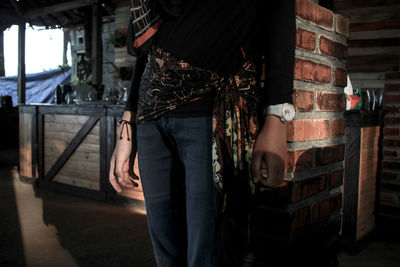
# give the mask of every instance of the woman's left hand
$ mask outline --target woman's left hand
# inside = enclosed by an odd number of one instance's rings
[[[251,163],[251,169],[254,183],[259,183],[263,186],[277,188],[283,181],[286,174],[287,154],[287,148],[286,125],[277,116],[271,115],[267,115],[265,118],[264,124],[256,140]],[[263,170],[263,160],[266,164],[266,170]]]

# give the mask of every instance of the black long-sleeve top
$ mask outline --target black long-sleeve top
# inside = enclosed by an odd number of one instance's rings
[[[154,37],[154,44],[177,57],[193,65],[214,71],[222,76],[235,74],[242,65],[245,59],[252,58],[261,72],[261,64],[265,62],[265,81],[262,93],[262,105],[280,104],[285,102],[292,103],[292,99],[295,39],[295,0],[270,1],[264,0],[174,0],[158,0],[157,8],[163,20],[163,23]],[[125,110],[136,111],[140,79],[146,64],[147,56],[145,55],[137,58]],[[132,40],[131,32],[128,31],[128,40]]]

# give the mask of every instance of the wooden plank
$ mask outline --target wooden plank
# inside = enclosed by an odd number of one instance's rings
[[[47,150],[55,150],[55,148],[60,148],[59,150],[62,152],[68,145],[71,142],[67,142],[62,140],[50,139],[46,139],[47,146]],[[93,153],[98,153],[100,150],[100,146],[101,145],[97,144],[86,143],[85,140],[78,146],[77,151]]]
[[[81,152],[76,150],[72,153],[71,158],[72,156],[74,160],[81,160],[87,162],[96,162],[101,159],[100,158],[99,152],[92,153],[86,152]],[[57,156],[61,156],[62,152],[60,153],[57,151],[52,151],[51,148],[48,150],[45,149],[45,153],[46,157],[52,157],[57,158]]]
[[[45,139],[56,139],[58,138],[64,141],[69,140],[73,140],[71,139],[75,136],[73,133],[55,132],[47,130],[45,133]],[[88,134],[85,139],[85,143],[92,144],[99,144],[99,136],[97,135]]]
[[[398,70],[399,66],[399,55],[369,55],[367,56],[350,56],[348,60],[348,72],[376,72],[393,71]]]
[[[38,140],[38,181],[39,185],[40,183],[44,178],[45,169],[44,171],[45,166],[44,153],[44,130],[44,118],[43,114],[39,113],[37,114],[38,122],[37,126]]]
[[[25,22],[18,25],[18,82],[18,103],[21,104],[25,104],[26,102],[26,85],[25,64]]]
[[[370,89],[383,89],[384,87],[384,81],[379,80],[373,81],[375,80],[351,80],[353,88],[356,87]]]
[[[350,32],[349,36],[349,40],[363,40],[374,39],[378,39],[391,38],[389,39],[395,38],[399,38],[400,36],[400,30],[398,29],[389,29],[385,30],[366,31],[354,32]]]
[[[378,55],[387,55],[400,54],[400,46],[396,47],[375,47],[369,48],[365,47],[361,48],[348,48],[348,55],[351,56],[359,56]]]
[[[52,179],[62,166],[68,159],[79,145],[84,138],[92,128],[97,122],[99,118],[100,117],[92,117],[88,119],[88,120],[82,127],[81,129],[76,135],[68,146],[50,169],[46,175],[46,180],[51,181]]]
[[[391,47],[400,46],[400,38],[386,38],[382,39],[372,39],[352,40],[348,40],[348,47],[351,48],[373,47]]]
[[[381,6],[377,6],[365,7],[351,9],[345,10],[340,10],[340,14],[347,18],[349,18],[352,23],[364,23],[377,21],[398,20],[400,19],[400,5],[397,1],[397,4]]]
[[[47,122],[66,123],[71,123],[83,125],[87,120],[89,117],[90,116],[78,115],[69,115],[51,114],[47,114],[45,115],[44,116],[44,121]]]
[[[100,186],[98,182],[94,182],[89,180],[84,180],[73,177],[64,176],[60,174],[58,174],[54,177],[53,181],[61,183],[79,187],[95,190],[99,190]]]
[[[112,197],[115,196],[116,192],[112,187],[109,182],[109,178],[110,166],[111,159],[114,149],[116,143],[115,138],[116,138],[115,129],[116,125],[115,122],[115,118],[111,116],[107,116],[106,119],[107,126],[106,128],[107,135],[106,133],[107,138],[106,143],[106,157],[107,161],[106,168],[106,199],[108,203]]]
[[[357,241],[367,234],[374,228],[374,217],[373,213],[374,211],[376,190],[375,185],[377,177],[378,144],[378,140],[380,132],[380,126],[371,126],[367,127],[362,127],[361,130],[360,162],[359,169],[359,176],[360,178],[358,192],[359,190],[358,207],[357,213],[358,217],[356,239]],[[364,219],[369,217],[369,220]]]
[[[343,239],[346,242],[351,243],[355,241],[357,228],[358,193],[359,174],[360,146],[360,141],[361,135],[360,128],[356,127],[346,127],[345,132],[346,141],[345,156],[345,175],[343,189],[343,195],[344,200],[343,207],[342,233]]]
[[[352,23],[349,25],[350,29],[350,32],[363,31],[379,30],[390,29],[400,29],[400,20],[395,20],[397,21],[377,21],[365,23]]]
[[[100,174],[99,169],[98,167],[96,171],[93,171],[85,169],[72,168],[71,166],[66,166],[64,165],[58,174],[61,174],[65,176],[75,177],[81,179],[85,180],[90,180],[99,182],[100,180]]]
[[[349,74],[352,83],[353,80],[385,80],[385,72],[374,72],[368,73],[362,72],[356,73],[358,72],[354,72]]]
[[[38,157],[37,145],[38,147],[37,140],[37,114],[35,113],[36,114],[32,114],[31,121],[32,121],[31,126],[31,132],[32,154],[31,159],[32,157],[32,177],[37,178],[38,178],[38,170],[37,166],[38,162]],[[33,184],[36,185],[36,183]]]
[[[95,172],[99,172],[99,163],[97,162],[87,162],[77,161],[73,159],[69,159],[65,164],[64,167],[69,168],[75,169],[84,170]]]
[[[346,0],[342,1],[334,1],[334,8],[335,12],[339,12],[339,13],[343,10],[350,9],[366,7],[372,7],[389,5],[398,3],[398,0],[355,0],[347,1],[349,0]]]
[[[38,105],[39,113],[46,114],[68,115],[91,116],[105,116],[107,107],[103,104],[99,105]]]
[[[100,120],[100,163],[99,161],[100,167],[100,190],[107,193],[107,180],[108,176],[107,169],[107,164],[109,164],[108,160],[107,159],[107,117],[102,117]]]
[[[19,113],[19,151],[20,171],[20,175],[27,177],[32,177],[32,134],[31,136],[32,130],[32,114],[26,113]]]
[[[52,130],[50,131],[63,132],[67,132],[76,134],[82,126],[81,124],[69,123],[48,122],[45,122],[45,130],[50,129]],[[99,134],[99,125],[95,125],[92,130],[91,134]]]

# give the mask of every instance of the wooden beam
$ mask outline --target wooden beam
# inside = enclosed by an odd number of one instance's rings
[[[70,41],[70,37],[69,33],[71,32],[65,30],[65,28],[64,27],[63,34],[63,65],[67,65],[68,63],[67,55],[68,49],[68,42]]]
[[[4,57],[4,44],[3,31],[4,30],[0,29],[0,77],[3,76],[5,76],[5,72]]]
[[[20,25],[19,23],[18,34],[18,103],[21,104],[25,104],[26,100],[26,86],[25,65],[25,23],[21,23]]]
[[[52,5],[34,9],[28,11],[23,14],[26,17],[30,17],[30,18],[34,17],[47,15],[53,13],[61,12],[79,8],[82,7],[89,6],[93,4],[93,0],[77,0],[75,1],[70,1],[59,4]]]
[[[99,3],[95,3],[92,7],[92,19],[91,44],[92,50],[91,48],[92,70],[93,84],[97,85],[102,84],[102,43],[101,32],[102,28],[101,17],[101,7]]]

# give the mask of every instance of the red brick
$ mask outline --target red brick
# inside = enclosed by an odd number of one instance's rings
[[[333,12],[328,9],[322,7],[308,0],[297,0],[296,3],[296,14],[300,17],[306,20],[314,23],[322,27],[330,30],[333,29]]]
[[[383,129],[383,133],[385,136],[390,135],[398,136],[399,134],[399,129],[395,128],[386,128],[386,127]]]
[[[308,206],[306,206],[295,211],[293,217],[292,223],[291,226],[291,230],[292,232],[301,227],[305,225],[310,222],[310,210]]]
[[[300,171],[312,167],[312,158],[313,158],[311,149],[307,150],[289,151],[288,152],[288,165],[287,167],[288,171]]]
[[[392,181],[397,180],[397,175],[396,173],[388,172],[382,172],[381,177],[383,180]]]
[[[296,58],[295,61],[295,77],[296,79],[313,81],[315,82],[326,83],[330,83],[331,81],[331,67],[326,65],[307,60]]]
[[[342,206],[342,194],[339,194],[339,195],[326,198],[321,200],[312,206],[312,220],[316,220],[320,218],[324,217],[341,208]]]
[[[340,68],[335,68],[334,79],[334,85],[342,87],[346,87],[347,85],[347,73],[344,69]]]
[[[349,37],[349,19],[346,18],[339,14],[335,14],[336,18],[336,32],[343,35],[347,37]]]
[[[305,90],[295,89],[292,95],[293,103],[295,107],[296,110],[306,111],[310,111],[313,110],[314,96],[314,92]]]
[[[287,132],[287,141],[302,141],[320,139],[324,139],[329,138],[329,120],[314,120],[308,119],[310,120],[298,120],[292,121],[286,126]]]
[[[320,166],[321,165],[323,165],[339,161],[343,161],[344,159],[344,144],[339,144],[341,145],[337,145],[322,147],[316,149],[316,164]]]
[[[397,157],[398,153],[397,155],[397,151],[382,150],[384,151],[382,152],[384,157]]]
[[[390,161],[383,161],[382,164],[382,168],[386,169],[395,170],[400,170],[400,162]]]
[[[315,51],[316,43],[316,34],[313,32],[308,31],[301,28],[297,28],[296,35],[296,45],[297,47],[312,51]]]
[[[396,83],[392,84],[390,83],[385,83],[384,87],[384,91],[387,92],[400,92],[400,83]]]
[[[299,201],[313,195],[326,189],[326,185],[327,175],[321,175],[319,176],[310,178],[305,180],[299,181],[295,181],[293,182],[293,186],[292,201],[295,202]]]
[[[343,45],[342,44],[329,39],[324,36],[321,35],[320,38],[320,46],[319,46],[321,54],[330,56],[339,59],[343,59],[347,58],[347,47]]]
[[[383,146],[386,147],[400,147],[400,140],[392,139],[384,139],[382,142]]]
[[[344,135],[345,131],[345,120],[343,119],[333,119],[332,122],[331,132],[331,136],[333,136]]]
[[[385,117],[384,120],[385,125],[398,124],[400,124],[400,117]]]
[[[341,186],[343,183],[343,170],[338,170],[340,171],[335,171],[331,173],[330,182],[330,187],[334,188],[335,187]]]
[[[345,110],[346,107],[345,96],[344,94],[339,94],[320,91],[318,91],[316,97],[316,108],[317,110],[330,111],[340,111]]]
[[[384,95],[384,102],[387,103],[400,103],[400,95]]]

